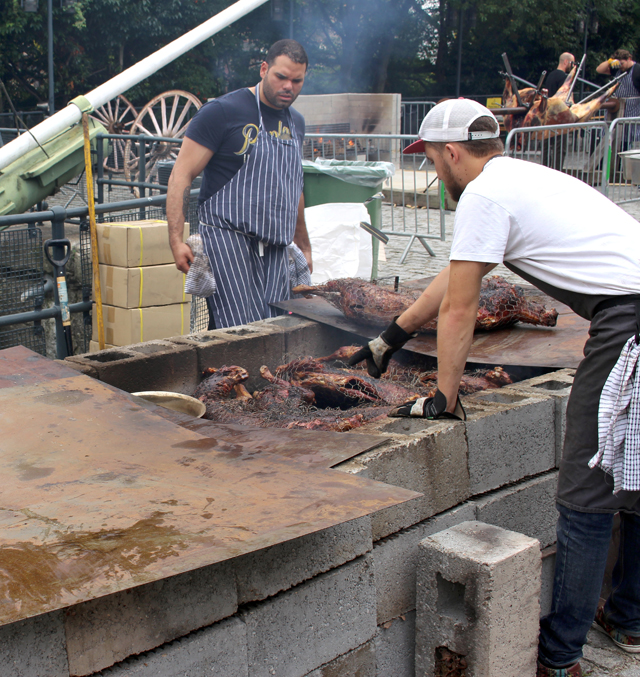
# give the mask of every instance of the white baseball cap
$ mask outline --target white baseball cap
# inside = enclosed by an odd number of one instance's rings
[[[434,106],[425,117],[420,127],[419,134],[420,140],[411,144],[404,149],[403,154],[419,153],[424,152],[424,141],[435,142],[462,142],[482,139],[497,138],[500,132],[498,123],[494,115],[489,109],[475,101],[468,99],[460,98],[445,101]],[[496,128],[494,132],[488,131],[469,132],[469,128],[479,117],[489,117],[495,122]]]

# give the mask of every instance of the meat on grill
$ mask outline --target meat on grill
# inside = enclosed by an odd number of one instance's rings
[[[421,292],[395,292],[361,279],[343,278],[328,281],[324,285],[312,286],[300,285],[293,290],[298,293],[319,295],[325,298],[348,318],[369,326],[384,327],[415,302]],[[541,304],[529,302],[520,286],[510,283],[498,276],[483,280],[480,293],[480,297],[475,330],[491,330],[521,322],[537,325],[555,326],[557,319],[557,310],[548,310]],[[437,330],[437,318],[418,328],[421,332]]]
[[[257,408],[266,409],[274,405],[287,401],[291,404],[311,404],[315,403],[315,395],[312,390],[295,385],[288,381],[273,375],[266,365],[260,368],[260,375],[270,383],[261,390],[254,393],[253,397]]]
[[[276,368],[276,375],[290,381],[295,384],[314,391],[318,406],[335,407],[348,407],[363,403],[373,403],[397,405],[419,396],[420,394],[394,382],[373,379],[358,369],[342,369],[330,366],[311,358],[302,358]]]
[[[499,388],[512,383],[511,379],[507,372],[501,367],[496,367],[490,370],[486,370],[464,371],[459,388],[459,394],[466,395],[474,393],[482,390]],[[438,376],[437,371],[422,374],[420,381],[430,390],[429,395],[432,396],[437,388],[437,380]]]
[[[217,369],[215,368],[207,368],[203,373],[206,377],[198,386],[194,393],[194,397],[204,402],[222,399],[229,398],[234,391],[234,387],[239,384],[248,379],[248,373],[244,368],[237,366],[223,366]]]

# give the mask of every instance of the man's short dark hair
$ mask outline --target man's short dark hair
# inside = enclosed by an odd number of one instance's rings
[[[291,39],[284,39],[276,42],[269,48],[265,60],[270,68],[277,57],[283,55],[287,57],[295,63],[308,66],[308,58],[306,52],[300,43]]]
[[[504,145],[502,141],[499,137],[470,141],[458,142],[463,144],[465,149],[474,157],[485,157],[491,154],[499,154],[504,153]],[[469,127],[469,132],[487,131],[496,132],[496,122],[491,118],[487,116],[483,116],[476,119]],[[444,153],[444,149],[448,142],[424,142],[432,147],[440,154]]]
[[[620,60],[629,60],[633,59],[631,54],[628,50],[624,49],[619,49],[614,52],[614,53],[612,57],[613,59]]]

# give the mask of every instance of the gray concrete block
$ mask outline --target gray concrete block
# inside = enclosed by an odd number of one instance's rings
[[[69,677],[69,669],[66,653],[63,612],[56,611],[6,625],[0,626],[0,677]]]
[[[557,471],[553,470],[545,474],[490,493],[485,496],[469,501],[476,506],[476,520],[521,533],[539,540],[543,548],[555,543],[557,515],[556,506]]]
[[[555,467],[555,402],[550,398],[521,394],[500,389],[476,393],[464,399],[468,418],[466,424],[467,434],[470,489],[472,495],[480,494],[530,476],[535,475]]]
[[[376,659],[375,646],[372,640],[365,644],[339,657],[319,668],[309,673],[304,677],[376,677]]]
[[[217,677],[247,677],[248,671],[246,644],[246,628],[243,622],[235,617],[220,622],[156,649],[128,659],[98,674],[102,677],[202,677],[210,675]]]
[[[65,626],[70,674],[79,676],[87,675],[110,666],[134,654],[149,650],[234,614],[237,609],[237,600],[235,582],[231,566],[227,563],[220,563],[75,605],[66,610]]]
[[[563,369],[526,380],[508,387],[515,392],[522,392],[534,394],[538,396],[542,393],[547,396],[553,398],[555,405],[555,430],[556,464],[558,466],[562,456],[566,426],[566,410],[575,372],[573,369]]]
[[[370,517],[367,516],[347,522],[257,551],[234,559],[233,568],[237,584],[239,604],[262,600],[299,584],[321,573],[328,571],[371,551],[372,546]]]
[[[428,537],[420,545],[420,561],[417,582],[416,651],[416,675],[432,675],[436,666],[436,648],[443,647],[466,658],[469,674],[475,677],[509,677],[535,674],[540,608],[539,604],[541,561],[539,542],[523,535],[478,522],[466,522]]]
[[[419,557],[419,543],[429,535],[463,522],[475,519],[475,505],[466,503],[381,540],[376,543],[373,550],[377,603],[377,623],[380,625],[410,611],[415,609],[416,599],[416,573]]]
[[[71,356],[62,360],[54,360],[55,362],[59,362],[65,366],[73,369],[82,374],[90,376],[97,379],[98,377],[98,371],[91,365],[75,361],[71,361]]]
[[[542,562],[541,585],[540,602],[541,612],[541,616],[544,616],[550,612],[552,602],[553,586],[555,572],[556,552],[556,546],[552,545],[542,550]]]
[[[337,466],[336,469],[423,493],[422,497],[377,512],[372,515],[372,534],[374,542],[391,534],[436,515],[466,500],[470,495],[467,465],[467,445],[464,424],[459,422],[433,422],[406,419],[388,425],[397,425],[396,430],[405,429],[406,434],[394,434],[389,442],[377,448],[359,455]],[[386,427],[383,431],[389,434],[390,430]]]
[[[377,677],[415,677],[415,629],[416,611],[411,611],[402,616],[389,621],[378,627],[375,642],[377,669]]]
[[[71,357],[65,360],[78,364],[91,366],[97,373],[97,378],[128,392],[155,390],[163,390],[191,395],[200,379],[197,367],[197,354],[193,347],[186,345],[178,345],[171,341],[157,340]]]
[[[375,635],[375,590],[371,555],[366,555],[265,601],[249,605],[239,614],[247,626],[249,677],[301,677],[369,641]]]

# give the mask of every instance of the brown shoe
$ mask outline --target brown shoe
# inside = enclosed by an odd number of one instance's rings
[[[640,637],[626,635],[625,633],[609,624],[605,619],[603,608],[599,608],[597,612],[593,625],[594,628],[608,635],[617,646],[626,652],[631,653],[640,653]]]
[[[582,677],[583,674],[579,663],[576,663],[570,666],[562,668],[553,668],[547,667],[538,661],[537,668],[536,677]]]

